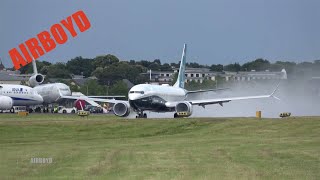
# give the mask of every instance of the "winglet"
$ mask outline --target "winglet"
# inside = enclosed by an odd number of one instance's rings
[[[279,82],[274,90],[270,95],[270,97],[272,97],[278,100],[282,100],[281,99],[275,96],[274,95],[279,88],[280,84],[280,82]]]

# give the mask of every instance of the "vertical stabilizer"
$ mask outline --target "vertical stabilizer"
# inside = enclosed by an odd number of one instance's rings
[[[32,60],[33,72],[33,74],[38,74],[36,63],[34,57]]]
[[[176,83],[173,86],[175,87],[184,88],[185,80],[185,72],[186,60],[186,56],[187,46],[185,43],[184,46],[183,51],[180,63],[180,66],[177,79]]]

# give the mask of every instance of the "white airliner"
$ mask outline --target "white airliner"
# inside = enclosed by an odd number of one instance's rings
[[[34,73],[33,74],[30,78],[29,81],[30,86],[33,87],[35,91],[42,96],[43,100],[43,104],[47,105],[50,104],[58,102],[63,98],[60,97],[65,96],[71,96],[72,93],[71,92],[70,88],[66,84],[60,83],[54,83],[42,84],[44,80],[44,76],[42,74],[38,73],[35,60],[32,61],[33,69]]]
[[[222,105],[224,103],[236,100],[255,99],[262,98],[266,98],[273,97],[277,99],[274,95],[278,87],[269,95],[238,97],[210,99],[200,100],[188,100],[187,95],[191,93],[201,93],[206,91],[201,90],[197,91],[188,91],[184,89],[185,77],[186,53],[187,47],[185,43],[182,55],[178,77],[176,83],[172,86],[166,85],[162,85],[140,84],[135,86],[130,89],[128,96],[128,101],[108,101],[114,103],[113,110],[116,116],[127,117],[132,110],[137,114],[136,118],[146,118],[147,116],[143,111],[162,112],[175,112],[173,117],[187,117],[192,115],[192,110],[194,105],[198,105],[204,107],[211,104],[218,104]]]
[[[30,86],[41,95],[43,99],[43,103],[45,106],[49,104],[55,103],[59,103],[61,100],[66,99],[70,99],[75,100],[84,99],[90,104],[94,106],[100,106],[99,104],[94,101],[101,102],[106,102],[106,100],[101,98],[116,98],[125,97],[123,96],[83,96],[85,95],[77,96],[72,96],[72,93],[69,86],[63,83],[54,83],[42,84],[44,81],[44,77],[42,74],[38,73],[35,60],[33,59],[32,63],[34,72],[32,76],[30,77],[29,82]],[[95,97],[96,98],[91,98],[91,97]],[[101,99],[96,99],[99,98]]]
[[[27,86],[19,85],[0,84],[0,110],[11,110],[11,112],[14,112],[13,106],[27,106],[38,105],[43,103],[43,98],[32,88]]]

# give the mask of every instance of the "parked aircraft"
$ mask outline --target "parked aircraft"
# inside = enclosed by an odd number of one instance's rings
[[[30,78],[29,81],[29,83],[31,87],[34,87],[34,90],[43,97],[43,104],[47,105],[50,104],[58,102],[63,99],[60,97],[65,96],[71,96],[71,92],[70,88],[66,84],[60,83],[54,83],[42,84],[44,81],[44,77],[42,74],[38,73],[35,60],[32,61],[33,69],[34,73],[33,74]]]
[[[107,101],[103,98],[122,98],[125,96],[87,96],[83,95],[79,96],[72,96],[72,93],[69,86],[63,83],[54,83],[42,84],[44,81],[44,77],[42,74],[38,73],[35,60],[33,59],[32,63],[34,72],[32,76],[30,77],[29,82],[29,83],[32,88],[33,86],[35,91],[42,96],[43,100],[43,104],[46,105],[54,103],[58,103],[62,101],[63,99],[80,100],[84,100],[91,105],[96,106],[100,106],[97,102],[105,102]],[[49,109],[45,108],[44,111],[48,110]],[[94,97],[96,98],[91,98]]]
[[[27,106],[38,105],[43,103],[43,98],[32,88],[27,86],[19,85],[0,84],[0,110],[9,110],[9,108],[11,112],[14,112],[13,106]]]
[[[111,101],[114,103],[113,110],[115,115],[119,116],[124,117],[128,116],[132,110],[137,114],[136,118],[146,118],[147,114],[143,111],[162,112],[175,112],[173,117],[187,117],[192,115],[193,106],[198,105],[204,107],[211,104],[220,104],[222,107],[223,103],[237,100],[255,99],[272,97],[276,98],[274,95],[278,87],[269,95],[238,97],[223,98],[198,100],[188,100],[187,95],[191,93],[201,93],[206,92],[202,90],[196,91],[188,91],[184,89],[185,77],[186,53],[187,49],[187,45],[185,43],[183,50],[179,71],[177,81],[173,86],[165,85],[140,84],[135,86],[130,89],[128,96],[128,101]]]

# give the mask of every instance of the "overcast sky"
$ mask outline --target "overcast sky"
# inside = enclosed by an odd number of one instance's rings
[[[124,60],[134,59],[139,60],[143,59],[150,60],[158,58],[165,62],[179,62],[184,42],[188,44],[187,61],[203,64],[226,64],[236,62],[241,63],[261,57],[272,61],[281,60],[286,60],[299,62],[305,60],[311,61],[320,58],[320,0],[314,0],[197,0],[95,0],[89,1],[41,0],[0,0],[0,57],[6,66],[13,67],[8,51],[41,32],[45,30],[49,30],[51,26],[77,11],[82,10],[88,15],[92,27],[87,31],[80,34],[75,38],[70,37],[67,43],[60,46],[38,59],[53,62],[61,61],[65,62],[76,56],[80,56],[92,58],[98,55],[107,54],[113,54]]]

